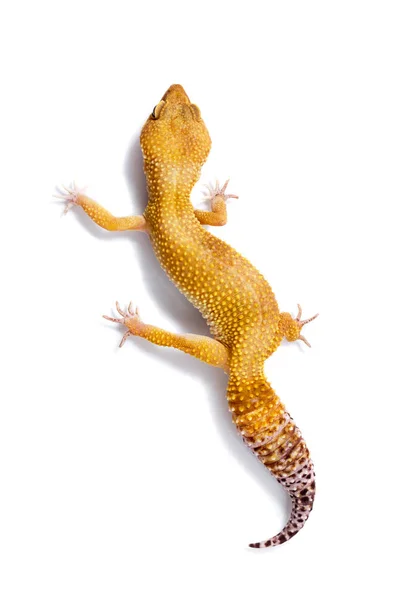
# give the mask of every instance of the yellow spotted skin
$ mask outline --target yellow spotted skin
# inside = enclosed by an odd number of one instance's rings
[[[287,489],[292,499],[292,512],[287,525],[277,536],[250,546],[257,548],[282,544],[297,533],[307,519],[312,508],[315,491],[314,473],[308,450],[299,430],[265,377],[263,368],[265,360],[277,349],[284,336],[291,342],[302,338],[300,333],[303,322],[279,311],[277,302],[269,284],[257,270],[235,250],[203,228],[203,224],[223,225],[226,221],[224,194],[217,194],[210,212],[194,210],[190,200],[190,194],[211,147],[211,140],[198,108],[191,103],[182,86],[173,84],[167,91],[142,128],[141,141],[148,192],[148,204],[143,216],[117,218],[113,216],[95,202],[82,194],[68,200],[80,205],[93,220],[106,229],[143,230],[149,235],[157,258],[168,276],[193,305],[198,308],[210,326],[212,337],[174,334],[142,322],[137,313],[120,311],[122,319],[110,318],[127,326],[127,334],[142,337],[155,344],[174,347],[190,354],[229,373],[227,397],[234,422],[249,447]]]

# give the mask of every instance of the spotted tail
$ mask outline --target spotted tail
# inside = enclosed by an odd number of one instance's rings
[[[244,394],[240,396],[236,393],[228,393],[230,409],[233,414],[233,419],[243,437],[245,442],[288,492],[292,502],[292,507],[290,517],[286,525],[281,532],[266,541],[249,544],[253,548],[262,548],[283,544],[299,532],[307,520],[313,507],[315,492],[315,473],[308,449],[300,431],[266,380],[256,384],[249,400],[243,398]],[[247,390],[254,386],[250,384]]]
[[[283,544],[299,532],[302,528],[307,520],[313,508],[315,493],[315,476],[313,464],[309,457],[303,461],[299,461],[300,466],[289,475],[280,476],[274,473],[278,481],[288,490],[292,503],[291,513],[288,522],[281,532],[266,541],[248,544],[253,548],[263,548]],[[303,442],[306,449],[304,441]]]

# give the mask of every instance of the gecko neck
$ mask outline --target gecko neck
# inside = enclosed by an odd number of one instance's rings
[[[180,206],[190,204],[190,195],[193,187],[200,177],[200,167],[192,163],[188,163],[184,165],[178,165],[175,163],[168,163],[160,161],[146,161],[144,166],[147,182],[149,204],[156,204],[160,206]]]

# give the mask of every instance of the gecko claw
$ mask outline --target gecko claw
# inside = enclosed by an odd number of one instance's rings
[[[301,320],[302,313],[302,309],[300,305],[301,304],[297,304],[298,308],[298,313],[295,320],[299,325],[300,329],[305,325],[309,323],[315,319],[319,316],[319,312],[312,317],[304,320]],[[311,345],[308,341],[303,335],[299,335],[298,339],[304,342],[307,346],[311,348]]]
[[[113,317],[110,317],[106,315],[102,315],[102,319],[103,318],[110,321],[118,323],[122,323],[123,321],[122,319],[118,319]]]
[[[304,342],[307,346],[311,348],[311,345],[306,338],[302,335],[300,335],[298,339]]]
[[[119,304],[117,300],[116,302],[116,308],[118,312],[122,317],[126,317],[128,315],[123,311],[121,310],[123,309],[121,309]]]
[[[125,312],[121,307],[118,301],[116,303],[116,308],[117,312],[121,315],[121,318],[111,317],[106,315],[102,315],[104,319],[108,320],[112,322],[124,325],[128,328],[121,340],[119,347],[121,348],[124,344],[129,336],[134,335],[138,335],[143,326],[143,324],[140,318],[139,313],[138,307],[136,307],[134,311],[132,301],[130,301],[128,308]]]
[[[305,320],[300,320],[302,315],[302,309],[300,305],[301,304],[297,304],[298,308],[298,314],[296,318],[296,321],[302,326],[312,321],[318,317],[319,315],[319,313],[316,314],[312,317]]]
[[[53,194],[53,197],[63,200],[66,204],[65,203],[64,216],[69,211],[72,206],[79,205],[79,196],[84,192],[86,188],[79,188],[74,181],[70,187],[63,185],[59,188],[60,194]]]
[[[298,309],[298,313],[296,317],[296,321],[299,321],[301,319],[302,313],[302,309],[300,304],[297,304]]]
[[[226,202],[227,199],[232,198],[238,199],[240,196],[233,194],[226,194],[225,192],[229,182],[229,179],[227,179],[224,185],[221,188],[219,182],[217,179],[215,185],[205,184],[205,187],[207,187],[209,193],[205,195],[204,200],[210,200],[212,204],[217,197],[221,197]]]
[[[126,341],[128,337],[132,335],[130,331],[128,329],[123,336],[119,345],[119,348],[123,348],[122,347]]]

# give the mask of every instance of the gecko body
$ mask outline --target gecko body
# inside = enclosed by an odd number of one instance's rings
[[[121,344],[131,335],[140,336],[155,344],[177,348],[227,372],[229,376],[227,396],[233,420],[245,442],[288,492],[292,501],[291,517],[281,532],[266,541],[249,545],[255,548],[279,545],[287,541],[302,528],[313,507],[315,488],[314,470],[307,446],[298,428],[264,375],[264,362],[277,348],[285,336],[290,342],[300,339],[307,343],[301,332],[303,326],[316,317],[302,321],[300,306],[297,318],[280,311],[271,287],[255,267],[227,244],[204,229],[203,225],[225,225],[226,219],[226,185],[211,192],[211,211],[194,210],[190,200],[191,190],[200,177],[200,170],[209,153],[211,141],[198,107],[192,104],[181,85],[174,85],[169,88],[144,125],[140,136],[148,191],[148,204],[143,215],[130,217],[115,217],[98,204],[76,189],[66,191],[67,207],[78,204],[98,224],[107,230],[139,230],[148,234],[159,262],[169,277],[194,306],[198,308],[210,326],[212,337],[196,335],[178,335],[144,323],[130,304],[126,312],[116,305],[121,318],[105,317],[128,327]]]

